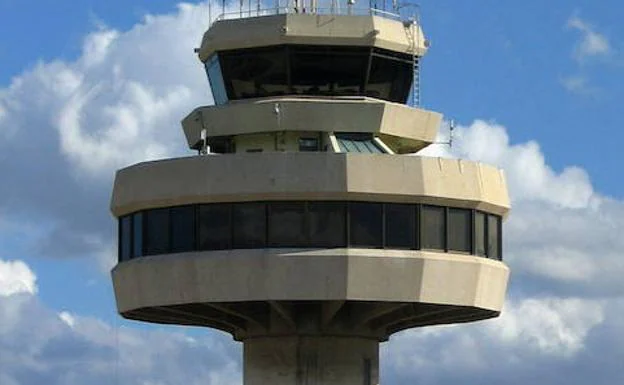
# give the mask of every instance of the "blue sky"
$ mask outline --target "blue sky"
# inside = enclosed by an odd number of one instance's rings
[[[121,320],[116,316],[108,272],[113,262],[115,224],[107,210],[115,168],[148,159],[189,154],[178,121],[196,106],[212,102],[207,80],[192,51],[208,24],[206,4],[147,1],[0,0],[0,161],[0,273],[0,384],[139,383],[189,383],[209,377],[212,384],[240,384],[239,347],[225,335],[193,329],[151,327]],[[566,372],[570,383],[612,384],[624,380],[615,357],[624,355],[624,328],[618,320],[624,307],[622,248],[624,183],[620,171],[622,138],[620,105],[624,92],[624,27],[620,20],[624,5],[614,1],[526,1],[522,2],[421,0],[421,19],[432,46],[422,65],[422,95],[423,105],[456,120],[459,126],[454,148],[430,147],[428,155],[461,157],[499,165],[506,171],[514,207],[505,229],[505,257],[512,270],[512,280],[504,317],[476,325],[402,333],[384,346],[383,382],[409,385],[417,379],[423,384],[480,383],[559,383]],[[142,358],[127,363],[128,355]],[[459,369],[449,374],[449,364]]]

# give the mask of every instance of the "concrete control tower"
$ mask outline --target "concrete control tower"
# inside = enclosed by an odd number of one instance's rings
[[[470,322],[499,316],[504,300],[509,272],[502,260],[502,221],[510,207],[504,176],[500,170],[471,161],[409,156],[433,143],[443,116],[419,107],[419,63],[428,46],[417,19],[377,9],[357,9],[352,5],[334,3],[326,10],[313,1],[221,15],[206,32],[197,54],[207,71],[215,105],[198,107],[181,122],[189,147],[199,155],[137,164],[117,171],[110,209],[119,221],[119,262],[112,272],[118,310],[124,318],[157,323],[212,327],[229,333],[244,346],[244,385],[374,385],[379,383],[379,344],[400,330],[431,325]]]

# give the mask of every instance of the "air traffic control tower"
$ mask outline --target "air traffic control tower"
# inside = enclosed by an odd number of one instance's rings
[[[419,64],[428,47],[417,18],[405,19],[394,10],[371,9],[333,2],[326,10],[313,3],[244,10],[219,16],[207,31],[197,53],[207,72],[215,105],[197,107],[181,122],[192,156],[137,164],[117,171],[110,209],[119,222],[119,262],[112,271],[118,311],[125,318],[155,323],[190,325],[224,330],[244,345],[244,385],[374,385],[379,383],[379,344],[398,331],[432,325],[470,322],[499,316],[504,301],[509,270],[502,260],[502,221],[510,207],[504,175],[496,168],[465,160],[409,156],[433,143],[443,116],[419,106]]]

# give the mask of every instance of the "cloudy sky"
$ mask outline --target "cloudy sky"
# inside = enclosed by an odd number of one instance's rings
[[[240,347],[223,333],[194,329],[154,327],[122,320],[116,315],[108,271],[115,261],[115,224],[108,210],[114,169],[139,161],[188,154],[179,122],[194,106],[211,103],[212,97],[201,66],[192,52],[209,23],[207,3],[129,0],[0,0],[0,249],[0,385],[61,384],[241,384]],[[624,184],[621,169],[622,124],[621,101],[624,97],[624,6],[615,0],[492,1],[421,0],[421,15],[432,47],[423,64],[422,104],[458,122],[452,149],[439,146],[426,150],[427,155],[461,157],[497,165],[506,171],[513,203],[513,213],[505,224],[505,259],[513,273],[504,314],[496,320],[457,327],[442,327],[398,333],[382,347],[382,384],[618,384],[624,382],[621,363],[624,352],[624,236]]]

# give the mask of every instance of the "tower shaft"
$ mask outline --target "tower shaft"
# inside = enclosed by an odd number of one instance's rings
[[[249,339],[244,341],[244,370],[243,374],[245,385],[364,385],[373,385],[379,383],[379,342],[375,339],[359,337],[331,336],[301,336],[269,337],[262,337]]]

